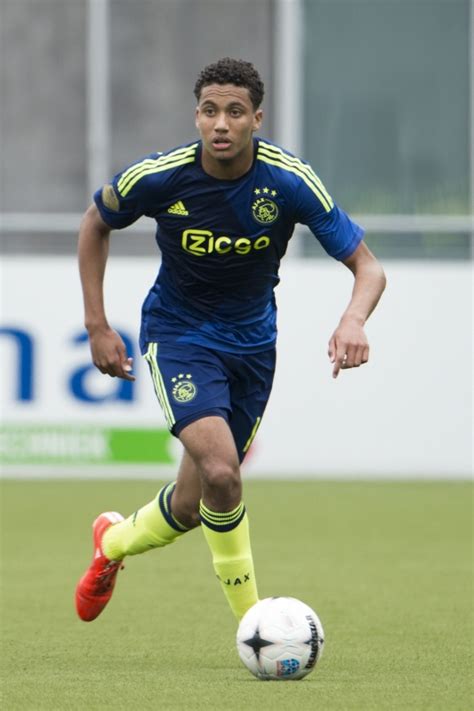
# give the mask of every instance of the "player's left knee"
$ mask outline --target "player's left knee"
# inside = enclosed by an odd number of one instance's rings
[[[236,505],[240,502],[242,489],[239,467],[221,462],[215,462],[203,469],[202,476],[202,487],[203,497],[211,507],[217,510],[227,509]]]

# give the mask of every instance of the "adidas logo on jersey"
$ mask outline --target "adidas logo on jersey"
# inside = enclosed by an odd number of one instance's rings
[[[167,212],[170,214],[176,215],[185,216],[189,215],[189,213],[185,207],[184,203],[182,201],[178,201],[168,208]]]

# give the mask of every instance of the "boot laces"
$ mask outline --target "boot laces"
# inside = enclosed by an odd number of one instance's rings
[[[124,568],[120,561],[119,562],[111,561],[105,565],[103,570],[97,575],[97,584],[96,589],[98,593],[107,592],[113,584],[116,575],[119,570]]]

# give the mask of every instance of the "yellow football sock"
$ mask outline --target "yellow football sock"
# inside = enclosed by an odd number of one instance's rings
[[[102,548],[105,555],[111,560],[120,560],[128,555],[135,555],[154,548],[166,546],[175,540],[188,530],[173,516],[170,505],[171,497],[175,487],[174,481],[162,488],[155,499],[141,508],[125,520],[108,528],[105,533],[102,540]]]
[[[228,602],[235,616],[240,620],[248,609],[258,601],[258,597],[250,542],[248,518],[242,501],[233,511],[221,513],[210,510],[200,501],[200,514],[203,532],[212,554],[214,569],[219,579]]]

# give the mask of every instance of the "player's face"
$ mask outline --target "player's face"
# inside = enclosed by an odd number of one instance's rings
[[[252,134],[260,127],[262,120],[262,111],[254,109],[247,88],[230,85],[220,85],[215,84],[203,87],[196,113],[196,125],[200,133],[203,144],[203,166],[208,172],[217,174],[230,169],[237,173],[246,171],[250,168],[253,158],[253,147]]]

